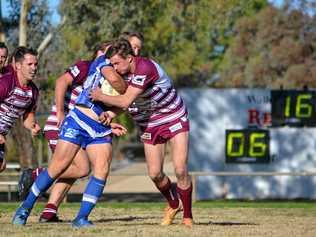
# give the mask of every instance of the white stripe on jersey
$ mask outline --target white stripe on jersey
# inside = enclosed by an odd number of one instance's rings
[[[98,133],[100,132],[97,132],[89,125],[80,119],[75,112],[71,111],[70,110],[69,114],[78,124],[81,128],[82,128],[93,138],[104,137],[112,133],[112,129],[110,128],[104,132]]]
[[[150,122],[142,123],[138,122],[138,125],[145,127],[145,126],[149,128],[161,125],[166,123],[171,122],[181,117],[186,114],[186,108],[183,103],[183,105],[180,110],[178,110],[174,113],[168,116],[165,116],[159,119],[153,120],[148,121]]]
[[[145,90],[134,102],[130,107],[129,110],[133,118],[140,126],[145,127],[154,127],[163,124],[171,122],[181,117],[186,114],[186,108],[184,103],[181,97],[177,93],[172,84],[171,80],[161,67],[155,62],[151,60],[155,67],[158,73],[159,78],[155,80],[153,85]]]
[[[20,88],[17,87],[16,86],[12,92],[12,94],[13,94],[25,97],[32,97],[32,90],[28,90],[26,91]]]

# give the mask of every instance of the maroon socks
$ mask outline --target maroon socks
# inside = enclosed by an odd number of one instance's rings
[[[177,186],[177,189],[176,189],[181,201],[182,201],[183,207],[183,212],[184,210],[183,217],[184,218],[192,218],[192,183],[189,188],[185,190],[182,189]]]
[[[164,186],[160,187],[157,186],[157,187],[162,194],[167,200],[169,204],[170,207],[174,209],[178,208],[179,204],[179,202],[178,195],[177,195],[175,187],[172,184],[169,178],[167,176],[168,181]]]

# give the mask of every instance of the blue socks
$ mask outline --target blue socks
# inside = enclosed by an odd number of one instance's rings
[[[92,210],[95,206],[98,200],[102,195],[104,188],[106,182],[104,180],[98,179],[93,176],[91,176],[89,182],[83,195],[83,196],[80,209],[76,218],[76,219],[80,219],[82,218],[87,219]]]
[[[54,180],[49,175],[47,171],[47,169],[46,169],[42,172],[41,172],[37,178],[32,186],[28,195],[24,202],[22,203],[22,207],[28,209],[32,209],[40,193],[44,192],[53,184]]]

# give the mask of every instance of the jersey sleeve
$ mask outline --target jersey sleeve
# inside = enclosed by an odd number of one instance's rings
[[[157,70],[155,66],[151,61],[147,60],[143,60],[138,63],[135,72],[132,76],[129,82],[129,85],[140,89],[145,90],[154,84],[157,79],[159,79],[159,75]]]
[[[35,84],[33,83],[31,84],[32,90],[32,102],[28,108],[26,109],[25,114],[32,112],[35,112],[37,108],[38,99],[39,95],[39,91]]]
[[[67,72],[72,76],[73,80],[73,85],[82,85],[86,78],[88,74],[90,63],[90,61],[79,61],[73,65],[66,70],[66,72]]]
[[[7,76],[1,78],[0,89],[0,102],[2,102],[8,97],[10,92],[12,89],[14,85],[13,84],[13,76],[12,74],[12,79],[9,75],[5,75]]]

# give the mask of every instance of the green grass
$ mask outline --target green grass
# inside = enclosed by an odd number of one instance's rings
[[[312,209],[316,209],[316,201],[260,201],[248,201],[226,200],[218,200],[214,201],[203,201],[195,202],[193,205],[194,208],[297,208]],[[97,205],[98,207],[118,209],[132,209],[136,208],[141,209],[150,209],[163,208],[165,205],[165,203],[159,202],[148,202],[144,203],[132,202],[99,202]],[[0,211],[10,212],[16,209],[19,203],[8,203],[0,202]],[[62,204],[63,207],[68,208],[79,208],[80,204],[79,202],[77,203],[66,203]],[[45,203],[41,202],[36,205],[35,210],[44,208]]]
[[[66,203],[62,205],[59,211],[59,215],[64,221],[63,223],[53,224],[38,223],[38,218],[46,203],[40,202],[38,203],[31,214],[25,227],[18,227],[11,224],[12,217],[19,203],[0,203],[0,227],[1,225],[0,237],[5,236],[16,237],[20,236],[31,237],[44,236],[48,237],[52,236],[56,237],[89,236],[94,237],[135,236],[139,237],[156,236],[172,237],[201,236],[232,236],[236,237],[255,236],[295,236],[314,237],[316,232],[315,219],[316,221],[316,202],[310,201],[227,201],[219,200],[217,201],[209,201],[197,202],[193,204],[193,213],[195,221],[195,225],[192,230],[186,228],[181,225],[182,217],[181,213],[177,215],[173,225],[166,227],[161,227],[159,224],[162,216],[165,203],[159,202],[146,203],[108,202],[100,202],[93,211],[90,216],[90,220],[96,224],[93,228],[84,230],[76,230],[71,227],[71,221],[76,215],[79,209],[80,203]]]

